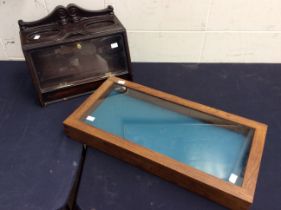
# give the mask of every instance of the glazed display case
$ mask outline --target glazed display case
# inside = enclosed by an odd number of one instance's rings
[[[131,79],[130,57],[127,39],[126,30],[114,14],[113,7],[109,6],[106,9],[98,11],[91,11],[85,10],[73,4],[71,4],[66,7],[60,6],[56,7],[52,13],[46,17],[37,21],[29,22],[19,21],[20,34],[23,52],[32,77],[33,82],[38,94],[41,105],[45,105],[52,102],[67,99],[72,97],[90,92],[97,88],[108,76],[113,75],[129,79]]]
[[[264,145],[267,126],[261,123],[190,101],[128,81],[115,77],[110,77],[107,81],[64,121],[65,133],[72,138],[144,169],[152,173],[177,184],[217,202],[231,209],[248,209],[252,204]]]

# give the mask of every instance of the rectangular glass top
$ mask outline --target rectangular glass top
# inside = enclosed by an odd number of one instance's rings
[[[253,134],[253,129],[188,108],[126,87],[116,83],[99,102],[91,107],[83,116],[81,120],[89,125],[100,129],[123,138],[129,141],[169,157],[175,160],[236,185],[242,185],[245,167],[247,162],[250,147]]]

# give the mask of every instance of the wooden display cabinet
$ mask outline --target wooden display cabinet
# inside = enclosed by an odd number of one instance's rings
[[[126,31],[124,27],[114,14],[112,6],[108,6],[106,9],[97,11],[89,11],[72,4],[66,7],[60,6],[56,7],[53,12],[44,18],[33,22],[29,22],[19,21],[21,43],[23,52],[32,77],[33,83],[37,91],[40,102],[42,106],[54,102],[90,92],[97,88],[109,75],[114,75],[128,79],[131,79],[131,64]]]
[[[201,195],[231,209],[239,209],[244,210],[249,209],[253,201],[265,140],[267,128],[265,124],[261,123],[187,100],[144,86],[115,77],[110,77],[76,110],[64,121],[65,133],[73,139],[79,141],[125,161]]]

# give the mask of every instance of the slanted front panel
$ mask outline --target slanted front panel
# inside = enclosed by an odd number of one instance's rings
[[[46,92],[81,84],[99,80],[105,78],[109,75],[120,75],[127,74],[129,70],[127,62],[127,57],[123,37],[121,34],[115,34],[110,36],[81,41],[35,50],[31,52],[32,59],[39,79],[42,92]]]

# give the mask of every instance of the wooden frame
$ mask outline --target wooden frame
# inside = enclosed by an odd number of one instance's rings
[[[66,134],[72,138],[120,159],[142,168],[147,171],[188,189],[231,209],[249,209],[253,201],[258,175],[267,129],[267,125],[216,109],[172,95],[128,81],[115,77],[109,77],[97,91],[93,94],[76,110],[64,121],[64,127]],[[85,112],[102,97],[106,94],[113,84],[121,82],[124,86],[186,107],[217,117],[255,129],[244,175],[242,186],[238,186],[207,174],[192,167],[186,165],[168,157],[128,141],[122,138],[86,124],[80,120]]]

